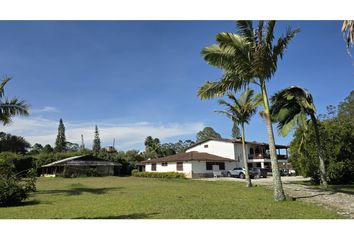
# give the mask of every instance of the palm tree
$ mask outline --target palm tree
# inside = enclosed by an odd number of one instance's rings
[[[230,33],[224,32],[217,34],[216,39],[218,43],[205,48],[201,52],[205,60],[211,65],[219,68],[223,70],[223,75],[219,81],[212,82],[208,81],[198,90],[198,96],[202,99],[208,99],[224,95],[229,91],[238,91],[252,83],[260,87],[263,99],[264,115],[266,122],[272,167],[274,192],[274,200],[285,200],[285,195],[283,189],[279,171],[274,139],[274,135],[269,110],[269,101],[267,93],[266,84],[272,77],[276,71],[278,59],[283,57],[284,52],[290,42],[299,30],[288,28],[285,35],[278,38],[274,44],[274,30],[276,21],[269,21],[266,23],[263,21],[259,21],[258,26],[255,30],[252,25],[252,21],[236,21],[237,33]]]
[[[4,89],[5,85],[12,79],[9,77],[5,77],[5,78],[0,84],[0,122],[2,122],[4,126],[5,125],[9,124],[12,120],[11,118],[14,116],[18,115],[22,115],[26,116],[29,114],[28,111],[29,105],[23,100],[19,100],[19,99],[15,97],[10,100],[8,98],[2,99],[4,96]]]
[[[271,111],[271,115],[273,120],[278,123],[278,130],[281,136],[286,136],[292,130],[297,127],[301,127],[307,129],[309,121],[307,119],[309,116],[315,131],[316,145],[320,168],[320,174],[321,184],[325,187],[327,187],[326,173],[325,169],[324,158],[321,148],[321,144],[320,139],[318,121],[316,115],[316,109],[313,100],[312,96],[306,89],[296,86],[292,86],[278,92],[273,96],[271,98],[272,106]]]
[[[242,141],[243,153],[243,157],[245,170],[246,184],[247,188],[252,186],[251,180],[249,175],[248,164],[248,160],[246,152],[245,137],[245,132],[244,125],[249,123],[250,119],[256,112],[257,107],[261,104],[261,94],[254,96],[254,91],[250,89],[246,89],[241,95],[238,100],[232,93],[227,94],[228,98],[230,99],[232,103],[229,103],[223,100],[219,100],[218,103],[226,107],[227,111],[219,110],[214,111],[216,112],[223,113],[233,121],[234,126],[241,126]]]

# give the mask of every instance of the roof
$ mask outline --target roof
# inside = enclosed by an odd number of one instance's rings
[[[143,161],[140,163],[148,163],[167,162],[186,161],[191,161],[195,160],[200,161],[211,161],[215,162],[219,161],[222,162],[229,161],[227,162],[232,162],[236,161],[234,159],[226,158],[206,153],[202,152],[193,151],[191,152],[185,153],[181,153],[164,157],[159,158],[150,160]]]
[[[82,155],[80,156],[76,156],[67,158],[50,163],[42,166],[43,167],[59,166],[68,165],[113,165],[121,165],[121,164],[97,158],[90,155]]]
[[[192,145],[185,149],[186,150],[187,150],[194,147],[204,143],[212,140],[217,141],[231,143],[238,143],[242,144],[242,140],[237,138],[235,139],[216,138],[215,138],[210,138],[196,143]],[[246,144],[254,144],[258,145],[267,146],[270,144],[261,142],[254,141],[245,141]],[[276,144],[276,148],[289,148],[289,146],[287,145],[282,145]]]

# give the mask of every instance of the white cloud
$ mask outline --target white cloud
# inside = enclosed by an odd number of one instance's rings
[[[52,112],[57,113],[60,111],[56,108],[51,106],[46,106],[40,109],[35,109],[29,110],[33,113],[41,113]]]
[[[150,135],[158,138],[163,141],[165,139],[175,137],[182,137],[188,135],[194,135],[199,131],[204,128],[204,124],[201,122],[185,123],[154,123],[146,122],[124,123],[119,123],[100,121],[95,123],[91,122],[79,122],[81,123],[67,122],[63,121],[66,129],[66,135],[67,141],[81,144],[81,134],[84,135],[85,144],[88,148],[92,145],[94,130],[94,125],[98,125],[102,146],[112,145],[114,137],[116,141],[116,148],[124,150],[135,148],[138,146],[142,147],[145,138]],[[16,135],[22,136],[32,144],[36,143],[53,145],[57,134],[58,121],[40,117],[31,117],[29,118],[15,118],[13,124],[3,127],[2,131]]]

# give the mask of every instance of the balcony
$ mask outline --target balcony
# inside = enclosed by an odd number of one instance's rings
[[[251,155],[249,153],[248,157],[249,161],[251,159],[270,159],[270,155],[268,154],[259,154],[255,155],[257,154]],[[277,159],[280,160],[287,160],[288,158],[288,156],[283,154],[277,154]]]

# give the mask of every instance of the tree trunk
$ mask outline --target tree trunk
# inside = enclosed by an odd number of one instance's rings
[[[272,169],[273,183],[273,188],[274,192],[273,195],[275,200],[277,201],[281,201],[285,200],[285,196],[284,192],[280,175],[277,157],[275,143],[273,130],[270,113],[269,102],[266,89],[265,82],[266,81],[262,80],[260,81],[264,107],[264,113],[266,121],[266,125],[267,129],[269,146],[271,162]]]
[[[246,186],[248,187],[252,187],[251,178],[250,180],[248,165],[248,160],[246,152],[245,137],[244,129],[244,125],[243,123],[241,124],[242,130],[242,142],[243,156],[245,172]]]
[[[321,183],[326,189],[328,186],[327,181],[327,177],[325,167],[324,158],[322,152],[321,146],[320,139],[319,129],[316,117],[313,115],[311,115],[311,117],[313,124],[315,132],[316,144],[317,152],[319,159],[320,178]]]

